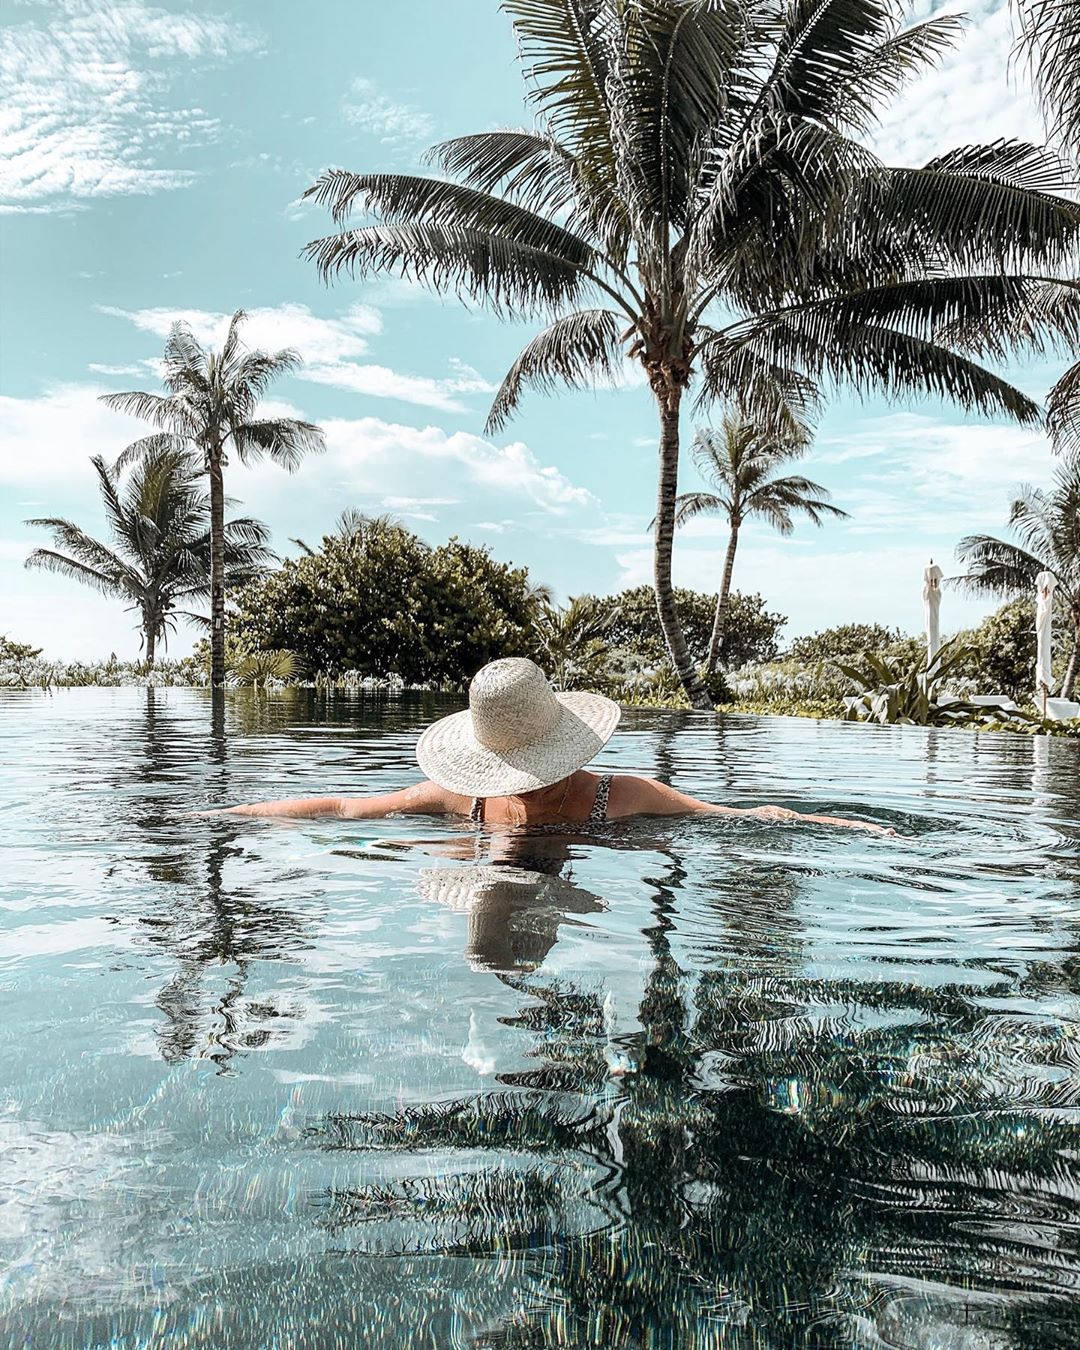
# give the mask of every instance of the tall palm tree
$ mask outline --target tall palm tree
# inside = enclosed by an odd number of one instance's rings
[[[121,457],[124,464],[161,448],[175,450],[194,444],[210,481],[211,685],[220,689],[225,683],[224,623],[226,582],[223,472],[228,454],[234,452],[244,465],[265,456],[293,472],[305,453],[324,449],[323,431],[313,424],[293,418],[257,418],[258,404],[273,380],[298,368],[302,358],[289,348],[273,353],[245,349],[239,335],[245,311],[239,310],[232,316],[221,352],[205,351],[186,324],[175,323],[165,346],[162,378],[167,392],[163,395],[137,391],[103,396],[102,401],[115,410],[144,419],[161,429],[160,434],[135,442]]]
[[[1080,0],[1018,0],[1017,9],[1020,22],[1019,54],[1027,59],[1050,134],[1074,165],[1080,162]],[[1063,374],[1049,393],[1047,408],[1047,425],[1056,448],[1072,453],[1080,453],[1080,362],[1075,363]],[[1074,330],[1061,333],[1076,355],[1078,334]],[[1074,262],[1070,284],[1079,287]]]
[[[1057,467],[1053,489],[1048,491],[1025,485],[1011,507],[1009,522],[1021,542],[1015,543],[987,535],[971,535],[959,541],[956,558],[967,566],[967,573],[956,581],[973,593],[1008,597],[1033,595],[1039,571],[1047,571],[1056,578],[1055,603],[1071,633],[1071,650],[1060,695],[1070,700],[1080,674],[1080,461],[1074,458]]]
[[[99,541],[65,518],[36,518],[25,523],[53,530],[54,548],[33,549],[25,564],[79,580],[108,596],[124,599],[139,615],[147,668],[154,664],[157,641],[166,635],[176,616],[203,621],[186,607],[210,595],[211,503],[201,483],[201,466],[191,453],[162,446],[144,453],[123,485],[118,470],[97,456],[92,459],[114,547]],[[222,558],[226,574],[237,585],[254,579],[276,558],[268,546],[268,531],[260,521],[238,517],[222,524]]]
[[[740,530],[744,523],[756,517],[765,520],[785,537],[794,530],[793,514],[803,514],[820,528],[826,517],[846,518],[847,513],[829,502],[828,489],[800,475],[777,476],[776,471],[788,461],[804,452],[809,438],[805,428],[794,427],[787,435],[778,435],[734,409],[723,416],[719,431],[709,428],[698,431],[692,447],[693,458],[700,474],[716,489],[682,494],[676,500],[675,523],[679,527],[700,514],[719,514],[728,521],[729,537],[706,664],[707,674],[714,673],[722,639]]]
[[[780,422],[813,402],[823,379],[843,379],[859,390],[944,397],[976,410],[1034,421],[1038,410],[1026,396],[939,340],[946,325],[1043,306],[1080,311],[1080,296],[1045,293],[1045,281],[1018,273],[1057,265],[1079,236],[1080,208],[1059,195],[1058,162],[1033,146],[1005,143],[955,150],[919,168],[887,167],[856,140],[907,78],[934,60],[959,32],[955,17],[940,16],[902,31],[895,0],[765,0],[748,7],[737,0],[504,0],[517,34],[539,129],[486,131],[436,145],[430,156],[450,178],[329,170],[307,194],[330,208],[339,230],[306,248],[325,278],[395,273],[485,304],[504,316],[545,318],[549,324],[522,350],[495,397],[487,430],[498,430],[518,407],[524,388],[580,387],[617,377],[627,357],[644,368],[660,419],[654,577],[659,615],[672,661],[694,706],[710,706],[675,613],[671,569],[682,404],[696,375],[702,397],[739,397]],[[375,219],[346,228],[354,208]]]

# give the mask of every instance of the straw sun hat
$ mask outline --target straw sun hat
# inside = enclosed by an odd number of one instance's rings
[[[428,778],[449,791],[472,797],[505,796],[534,791],[562,780],[588,763],[611,737],[621,715],[618,704],[602,696],[583,692],[556,693],[539,667],[529,659],[507,658],[483,666],[469,686],[469,709],[434,722],[419,738],[416,754],[421,768]]]

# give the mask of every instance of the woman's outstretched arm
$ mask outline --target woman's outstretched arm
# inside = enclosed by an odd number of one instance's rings
[[[892,835],[896,832],[890,828],[866,822],[837,817],[804,814],[774,805],[751,808],[734,808],[701,801],[655,780],[632,776],[614,778],[609,803],[609,813],[612,817],[638,814],[669,815],[705,813],[746,816],[769,820],[796,819],[812,823],[864,830],[873,833]]]
[[[377,796],[356,798],[330,797],[279,800],[233,806],[216,811],[199,812],[204,815],[231,814],[258,817],[296,818],[332,817],[351,819],[376,819],[399,813],[426,814],[449,814],[461,810],[461,799],[428,781],[397,792]]]

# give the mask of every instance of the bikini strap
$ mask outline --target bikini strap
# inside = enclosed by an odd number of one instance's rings
[[[592,808],[589,817],[589,822],[602,822],[606,821],[609,794],[613,775],[607,774],[600,777],[597,787]]]
[[[469,815],[470,821],[477,824],[482,823],[484,814],[484,799],[481,797],[474,797]]]

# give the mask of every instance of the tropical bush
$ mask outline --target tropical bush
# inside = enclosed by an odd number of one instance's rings
[[[848,658],[867,651],[878,653],[885,651],[902,639],[899,629],[875,623],[847,623],[794,639],[785,656],[795,662],[812,663]]]
[[[318,550],[313,550],[238,593],[230,632],[243,652],[290,651],[308,674],[334,677],[345,671],[379,679],[397,677],[407,684],[464,685],[479,666],[499,657],[534,653],[536,645],[533,625],[539,607],[525,569],[498,562],[485,550],[454,539],[434,549],[405,528],[390,521],[350,517],[338,533],[325,536]]]
[[[821,717],[841,717],[844,707],[843,698],[851,692],[849,680],[830,662],[824,660],[805,662],[789,659],[747,666],[731,673],[728,677],[731,703],[730,710],[786,715]]]
[[[786,616],[766,611],[763,597],[757,594],[745,595],[733,590],[728,599],[724,634],[719,653],[720,664],[725,668],[769,661],[777,657],[779,633],[787,621]],[[612,648],[640,656],[650,668],[658,668],[667,662],[666,650],[658,616],[655,595],[651,587],[640,586],[606,597],[582,597],[594,599],[597,605],[614,616],[606,637]],[[715,616],[716,596],[680,588],[674,592],[677,609],[692,659],[698,667],[705,665]]]

